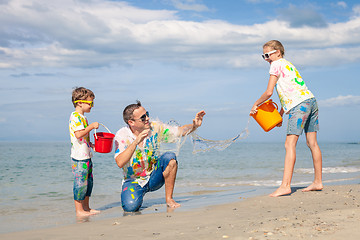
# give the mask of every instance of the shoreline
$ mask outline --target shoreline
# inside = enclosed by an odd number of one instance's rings
[[[313,237],[320,239],[340,239],[345,238],[360,239],[360,230],[358,226],[360,219],[360,183],[350,185],[334,185],[324,186],[324,190],[305,193],[301,192],[302,187],[294,187],[291,195],[274,198],[266,196],[259,196],[244,198],[238,197],[240,201],[212,206],[207,206],[189,211],[180,211],[149,213],[87,222],[52,228],[0,234],[0,239],[12,239],[16,240],[25,239],[68,239],[76,237],[82,239],[130,239],[135,237],[145,239],[307,239]]]

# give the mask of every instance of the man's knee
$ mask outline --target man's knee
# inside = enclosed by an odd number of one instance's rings
[[[124,211],[129,212],[134,212],[139,210],[143,202],[143,199],[140,197],[135,198],[133,199],[132,197],[125,194],[122,194],[121,197],[122,207]]]
[[[176,154],[173,152],[166,152],[160,157],[162,157],[167,160],[172,160],[172,159],[176,161]]]

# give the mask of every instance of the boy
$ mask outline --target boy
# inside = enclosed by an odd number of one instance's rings
[[[94,129],[98,129],[100,123],[96,122],[89,125],[85,116],[84,113],[89,113],[93,105],[93,101],[95,97],[94,93],[90,90],[82,87],[78,87],[73,90],[72,95],[72,101],[75,108],[75,111],[70,114],[69,127],[71,142],[72,171],[74,175],[74,184],[73,188],[75,208],[77,216],[87,216],[96,214],[100,212],[100,211],[89,208],[89,198],[91,195],[93,185],[92,164],[91,158],[92,156],[91,149],[93,146],[90,141],[89,132]]]

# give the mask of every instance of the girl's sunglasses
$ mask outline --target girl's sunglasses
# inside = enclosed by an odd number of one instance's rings
[[[94,105],[93,101],[81,100],[77,100],[73,102],[75,103],[80,102],[89,104],[91,108],[92,107],[94,106]]]
[[[262,58],[265,60],[270,58],[270,54],[274,53],[278,50],[274,50],[267,53],[263,54],[262,53]]]
[[[140,121],[144,122],[146,121],[146,117],[149,117],[149,112],[147,111],[146,113],[141,116],[141,117],[137,119],[132,119],[135,120],[142,120]]]

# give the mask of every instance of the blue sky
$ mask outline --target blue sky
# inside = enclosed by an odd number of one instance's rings
[[[79,0],[0,0],[0,141],[69,141],[68,120],[73,108],[71,101],[72,87],[82,86],[92,89],[96,95],[95,106],[91,113],[87,115],[89,122],[99,121],[115,132],[123,126],[122,111],[125,106],[139,99],[152,115],[164,121],[175,119],[181,124],[190,123],[196,112],[203,109],[207,112],[203,126],[198,131],[201,136],[210,139],[228,139],[242,131],[247,125],[249,111],[253,103],[267,87],[269,65],[261,57],[263,43],[276,38],[284,44],[286,52],[285,57],[297,67],[304,80],[319,102],[320,114],[320,124],[319,141],[360,142],[360,86],[358,74],[360,59],[360,4],[355,1],[229,0],[224,1],[198,0],[137,0],[131,1]],[[286,127],[278,128],[266,133],[251,118],[249,139],[241,141],[284,141]],[[272,99],[280,103],[275,92]]]

